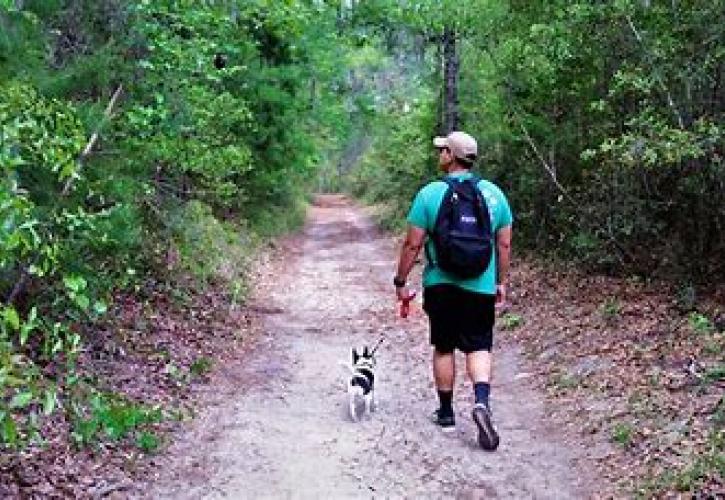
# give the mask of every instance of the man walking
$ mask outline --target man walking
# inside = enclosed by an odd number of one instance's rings
[[[431,343],[433,347],[433,372],[440,404],[434,415],[434,421],[445,431],[455,430],[455,416],[452,405],[455,371],[454,351],[458,349],[464,353],[467,373],[473,384],[475,402],[472,417],[478,429],[478,442],[483,449],[493,451],[498,447],[499,437],[493,425],[489,402],[491,375],[491,354],[495,309],[505,303],[512,230],[512,214],[506,197],[495,184],[475,177],[470,171],[477,156],[477,144],[474,138],[463,132],[453,132],[445,137],[436,137],[433,142],[439,153],[439,166],[446,176],[428,184],[416,194],[407,218],[408,228],[394,279],[398,300],[407,300],[410,295],[405,282],[423,246],[428,260],[423,273],[423,307],[429,318]]]

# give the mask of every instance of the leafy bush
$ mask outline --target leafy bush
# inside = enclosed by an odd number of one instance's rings
[[[520,315],[508,312],[500,320],[502,328],[508,330],[512,330],[518,328],[524,324],[524,318]]]
[[[105,437],[112,440],[119,440],[134,432],[148,424],[157,423],[162,420],[162,414],[159,408],[151,408],[128,401],[113,395],[96,393],[91,397],[87,409],[76,406],[72,436],[78,446],[87,446]],[[154,447],[151,439],[152,435],[145,431],[138,434],[139,446],[143,448]]]
[[[706,316],[700,313],[696,312],[691,312],[688,317],[688,321],[693,330],[699,333],[710,333],[714,331],[714,327],[710,319]]]
[[[203,356],[194,360],[194,362],[189,366],[190,373],[194,376],[202,376],[210,372],[213,366],[213,360],[207,357]]]
[[[632,444],[633,434],[634,430],[630,424],[626,423],[619,422],[613,427],[612,432],[612,440],[616,443],[624,447],[628,447]]]
[[[211,208],[200,201],[191,201],[170,214],[169,225],[172,247],[169,251],[178,253],[178,266],[182,272],[174,274],[181,276],[190,276],[196,279],[198,285],[205,285],[215,282],[230,283],[242,280],[254,249],[254,241],[237,228],[224,224],[213,216]],[[168,263],[173,266],[173,262]]]
[[[306,194],[315,181],[316,160],[327,154],[345,117],[337,95],[346,60],[344,44],[336,44],[335,9],[296,0],[270,11],[267,1],[244,2],[230,11],[227,5],[186,1],[174,3],[117,0],[50,2],[0,2],[0,295],[0,436],[4,447],[26,444],[44,413],[55,410],[55,402],[72,400],[77,354],[119,289],[160,284],[181,297],[211,283],[227,286],[233,303],[244,299],[247,264],[264,239],[302,224]],[[94,399],[94,410],[77,421],[78,440],[85,442],[101,431],[121,436],[135,425],[141,411],[103,397]],[[138,436],[143,448],[155,448],[152,435]],[[53,381],[41,368],[54,366]],[[194,369],[203,372],[206,365],[200,361]]]

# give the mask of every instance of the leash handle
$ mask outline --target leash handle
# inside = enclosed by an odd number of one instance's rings
[[[410,310],[410,302],[414,300],[418,292],[412,292],[407,298],[401,299],[400,312],[400,318],[407,318],[409,314]]]

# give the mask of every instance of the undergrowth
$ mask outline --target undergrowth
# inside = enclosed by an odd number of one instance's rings
[[[72,429],[71,436],[76,446],[89,446],[106,439],[117,441],[129,437],[145,451],[150,451],[158,447],[158,439],[149,426],[161,422],[164,417],[160,407],[152,407],[126,400],[123,396],[116,394],[95,393],[85,402],[72,404]]]

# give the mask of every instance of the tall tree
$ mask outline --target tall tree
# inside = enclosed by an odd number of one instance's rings
[[[459,129],[459,111],[458,86],[460,62],[457,47],[457,34],[455,28],[449,24],[445,25],[441,39],[443,64],[443,115],[442,132],[446,134]]]

